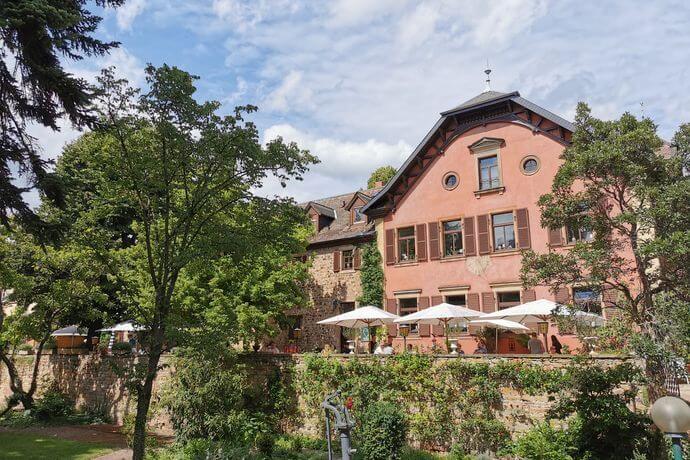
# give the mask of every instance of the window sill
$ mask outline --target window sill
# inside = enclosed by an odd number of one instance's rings
[[[439,261],[442,263],[454,262],[467,259],[465,255],[458,255],[454,256],[448,256],[440,258]]]
[[[410,260],[412,261],[408,261],[398,262],[393,265],[395,267],[415,266],[418,265],[418,261],[416,260]]]
[[[501,187],[496,187],[488,189],[484,189],[476,190],[474,192],[475,198],[479,198],[483,195],[493,194],[495,193],[502,194],[506,191],[504,186],[499,186]]]
[[[513,255],[520,254],[520,250],[516,248],[516,249],[501,250],[492,252],[487,255],[489,255],[493,257],[501,257]]]

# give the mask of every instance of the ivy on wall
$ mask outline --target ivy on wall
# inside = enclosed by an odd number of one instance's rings
[[[370,242],[362,247],[362,263],[360,273],[360,278],[362,294],[358,299],[361,305],[371,305],[379,307],[383,307],[384,291],[384,277],[381,254],[379,252],[375,242]]]

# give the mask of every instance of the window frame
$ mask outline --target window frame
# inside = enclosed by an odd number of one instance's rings
[[[598,291],[596,287],[593,287],[589,285],[584,285],[580,286],[575,286],[571,287],[571,297],[574,305],[577,305],[579,309],[585,312],[601,315],[603,314],[602,297],[602,293]],[[577,301],[576,296],[576,292],[589,291],[596,295],[596,300]],[[582,308],[583,305],[596,305],[595,311],[589,308]]]
[[[345,271],[354,270],[354,249],[346,249],[341,251],[341,271]],[[345,260],[349,260],[349,265],[348,267]],[[346,259],[346,253],[349,253],[349,255]]]
[[[463,293],[461,294],[447,294],[443,295],[444,302],[453,305],[457,305],[462,306],[467,308],[467,293]],[[458,337],[465,336],[469,335],[469,326],[466,322],[464,327],[459,325],[449,326],[448,329],[448,337]],[[461,297],[465,300],[462,304],[458,303],[451,303],[450,298],[453,297]]]
[[[514,290],[500,290],[495,292],[496,298],[496,311],[502,310],[508,308],[518,305],[522,302],[522,294],[520,289],[516,289]],[[508,294],[517,294],[517,301],[507,301],[501,302],[501,296]],[[505,304],[509,304],[511,305],[505,305]],[[506,306],[502,306],[503,303],[504,305]]]
[[[396,243],[397,259],[398,263],[411,263],[417,261],[416,242],[416,225],[410,225],[408,226],[400,227],[396,229]],[[413,257],[409,257],[403,260],[403,253],[401,244],[404,240],[408,255],[412,250]],[[412,229],[412,236],[405,236],[401,237],[400,233],[408,229]]]
[[[539,158],[535,155],[525,155],[520,161],[520,170],[524,175],[529,176],[536,174],[540,170],[541,164]],[[524,167],[525,163],[530,160],[534,160],[536,163],[536,169],[533,171],[527,171]]]
[[[594,240],[594,231],[591,229],[586,229],[586,227],[578,225],[579,226],[571,225],[565,225],[565,234],[566,244],[573,245],[579,242],[589,243]],[[590,234],[590,238],[582,238],[582,233],[588,230]],[[570,238],[572,229],[573,233],[577,232],[576,238],[572,239]]]
[[[455,218],[450,218],[440,221],[440,236],[442,240],[442,258],[455,258],[464,256],[464,226],[462,217]],[[453,254],[447,254],[446,237],[447,234],[459,234],[460,251]],[[455,230],[447,232],[445,228],[445,224],[449,222],[455,222],[459,222],[459,230]]]
[[[498,189],[502,186],[502,180],[500,164],[500,157],[498,152],[492,152],[481,156],[477,157],[478,184],[478,191],[483,192]],[[490,159],[495,159],[495,165],[493,165],[488,168],[489,172],[490,187],[483,187],[484,181],[482,175],[482,162]],[[495,179],[491,174],[491,170],[495,167],[496,171],[496,175]]]
[[[361,214],[361,210],[364,206],[362,205],[360,206],[356,206],[352,208],[352,223],[354,224],[361,223],[365,223],[366,221],[366,217],[362,212]],[[357,218],[358,213],[360,215],[360,219],[358,221]]]
[[[448,171],[443,175],[442,180],[442,185],[445,190],[449,191],[453,190],[458,187],[460,181],[459,180],[459,175],[454,171]],[[454,185],[450,186],[446,184],[447,179],[451,176],[454,176],[456,181]]]
[[[412,297],[400,297],[395,300],[397,300],[398,316],[404,316],[408,314],[414,313],[419,311],[419,296],[414,296]],[[410,329],[409,335],[419,335],[420,331],[419,323],[409,323]],[[403,307],[402,303],[406,301],[410,301],[414,299],[415,307],[408,307],[410,306]]]
[[[517,231],[515,219],[515,210],[505,210],[507,211],[502,211],[490,213],[491,246],[492,252],[499,253],[513,251],[517,250]],[[514,246],[498,249],[496,242],[496,229],[508,227],[512,227],[513,241]],[[494,217],[505,214],[511,214],[511,224],[506,223],[495,225],[494,222]],[[505,234],[505,229],[504,232],[504,240],[508,241]]]

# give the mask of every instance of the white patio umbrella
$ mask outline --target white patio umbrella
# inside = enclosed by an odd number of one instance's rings
[[[135,324],[134,320],[130,320],[119,323],[112,326],[96,330],[96,332],[130,332],[141,331],[146,330],[146,327],[136,324]]]
[[[591,322],[594,325],[601,325],[605,322],[601,316],[591,313],[579,311],[574,312],[561,304],[545,299],[537,300],[487,314],[481,319],[505,319],[515,321],[523,324],[538,321],[548,321],[552,318],[560,315],[567,316],[573,316],[579,320]],[[543,333],[546,349],[548,350],[547,334]]]
[[[342,314],[316,322],[318,324],[333,325],[351,328],[355,328],[381,326],[393,323],[395,319],[400,318],[396,315],[385,311],[375,306],[363,306]]]
[[[517,322],[504,319],[477,319],[479,320],[474,320],[469,323],[470,326],[474,325],[479,326],[490,327],[498,329],[523,332],[531,330],[526,326]],[[496,333],[496,347],[495,349],[498,353],[498,333]]]
[[[410,324],[409,323],[436,325],[443,325],[447,348],[449,349],[448,326],[466,322],[471,319],[482,317],[484,313],[461,306],[444,303],[436,305],[396,319],[396,323]]]

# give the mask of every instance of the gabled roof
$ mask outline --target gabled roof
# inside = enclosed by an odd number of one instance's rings
[[[312,208],[320,215],[322,215],[334,219],[336,218],[336,213],[334,209],[317,202],[311,201],[305,206],[305,210]]]
[[[530,128],[535,132],[539,132],[565,145],[569,144],[571,135],[575,130],[575,125],[559,116],[521,97],[518,91],[506,93],[494,91],[485,91],[453,108],[441,113],[441,117],[435,124],[399,169],[396,174],[376,196],[364,206],[363,212],[372,217],[378,217],[384,215],[397,204],[396,197],[403,195],[419,177],[418,173],[407,175],[413,168],[424,168],[434,160],[458,136],[470,129],[479,125],[497,121],[513,122]]]
[[[382,188],[378,188],[366,189],[339,195],[313,200],[301,205],[307,210],[311,207],[319,213],[319,209],[325,210],[330,210],[334,216],[327,226],[323,227],[314,235],[309,239],[309,246],[324,246],[341,244],[346,241],[359,241],[371,239],[375,233],[373,222],[351,224],[350,219],[350,211],[348,207],[359,197],[366,202],[370,201]]]

